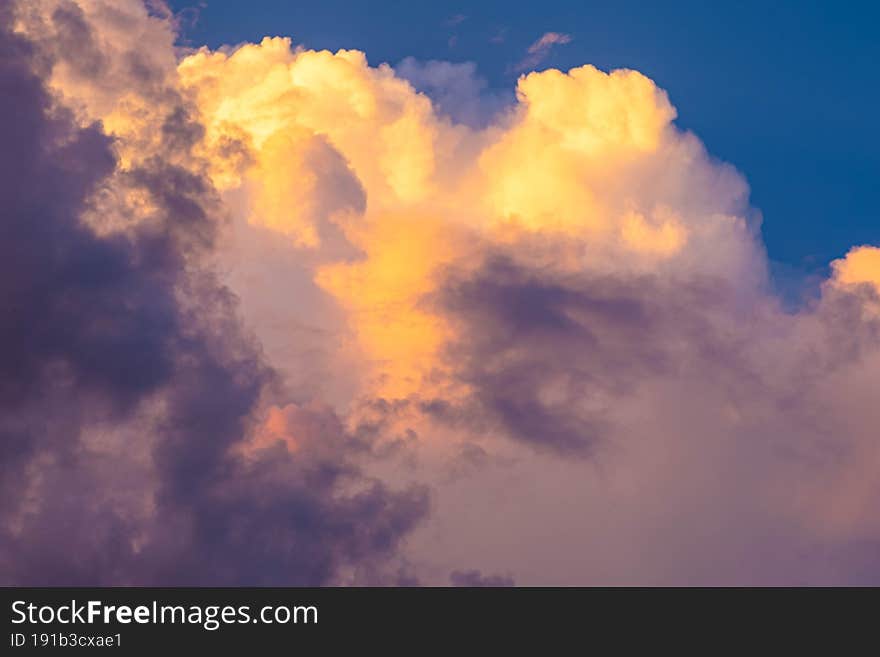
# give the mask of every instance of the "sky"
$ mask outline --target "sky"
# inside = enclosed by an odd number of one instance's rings
[[[491,4],[417,11],[413,3],[212,3],[196,12],[158,0],[19,0],[0,4],[0,468],[0,584],[63,585],[563,586],[568,585],[863,585],[880,583],[880,406],[880,238],[869,194],[876,171],[876,132],[870,111],[877,92],[869,17],[800,4],[787,9],[613,6]]]
[[[531,44],[547,31],[570,34],[571,42],[553,50],[539,66],[565,69],[588,62],[602,69],[632,68],[643,72],[668,91],[678,110],[678,125],[699,135],[715,156],[736,166],[748,179],[753,205],[764,214],[763,234],[771,259],[782,264],[776,272],[785,291],[804,275],[823,273],[827,262],[845,252],[852,243],[876,243],[880,238],[875,191],[880,172],[880,131],[875,116],[880,97],[875,63],[880,59],[880,43],[873,28],[879,9],[870,2],[726,2],[590,2],[554,0],[539,3],[488,0],[476,3],[361,2],[330,0],[317,6],[301,2],[210,0],[201,7],[191,0],[173,0],[174,8],[200,8],[184,33],[195,43],[216,47],[283,33],[313,49],[359,48],[367,53],[371,63],[398,63],[406,57],[476,63],[477,72],[492,89],[509,92],[519,72],[515,67]]]

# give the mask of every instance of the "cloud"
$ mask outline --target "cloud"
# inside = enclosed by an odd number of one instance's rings
[[[533,69],[545,60],[554,46],[565,45],[572,41],[572,37],[568,34],[557,32],[546,32],[537,40],[528,47],[527,51],[527,55],[516,67],[516,71],[527,71]]]
[[[840,285],[855,285],[866,284],[880,287],[880,248],[865,245],[854,248],[842,259],[833,262],[832,267],[834,274],[834,282]]]
[[[425,94],[431,98],[437,112],[447,115],[456,123],[476,128],[486,128],[501,111],[512,105],[514,99],[512,95],[489,91],[485,80],[478,76],[474,62],[456,63],[432,60],[423,63],[409,56],[395,66],[396,74],[411,83],[418,92]]]
[[[727,584],[870,583],[876,579],[880,525],[873,514],[880,492],[876,391],[880,381],[880,319],[875,245],[858,246],[835,262],[814,299],[791,309],[773,294],[760,227],[743,175],[709,155],[696,136],[675,127],[676,109],[663,89],[638,71],[579,68],[525,73],[510,97],[487,90],[474,64],[405,61],[373,67],[359,50],[312,51],[279,36],[233,47],[175,52],[174,19],[131,2],[41,1],[16,4],[16,33],[5,9],[1,82],[16,108],[0,116],[7,157],[0,159],[0,201],[7,217],[1,296],[14,310],[0,319],[0,394],[3,440],[0,575],[9,583],[314,584]],[[550,32],[529,49],[539,59],[568,36]]]
[[[96,122],[79,127],[69,111],[57,108],[35,72],[41,63],[32,44],[9,30],[12,16],[5,7],[0,16],[1,84],[4,96],[15,97],[15,109],[0,116],[4,155],[1,161],[0,200],[6,217],[3,299],[8,308],[0,325],[4,345],[0,359],[3,449],[0,579],[7,584],[231,584],[328,583],[340,577],[342,568],[363,569],[393,553],[397,540],[425,514],[426,496],[418,486],[398,493],[358,472],[342,428],[333,448],[325,431],[318,440],[308,436],[308,411],[296,412],[299,448],[295,459],[282,444],[248,451],[249,435],[275,376],[236,317],[234,298],[206,265],[219,229],[216,191],[204,176],[177,163],[202,135],[180,104],[159,108],[162,140],[153,151],[122,165],[115,157],[112,140]],[[84,220],[101,194],[124,204],[116,210],[141,220],[120,230],[98,234]],[[64,4],[71,14],[50,14],[58,30],[69,29],[72,14],[85,35],[85,17]],[[160,92],[162,99],[181,102],[175,93]]]
[[[651,289],[653,282],[642,278],[616,280],[610,277],[557,279],[526,269],[503,257],[492,257],[465,280],[449,282],[440,294],[443,310],[465,324],[456,333],[467,338],[450,346],[449,358],[453,368],[468,386],[479,413],[484,413],[509,436],[567,454],[588,453],[605,432],[602,407],[618,396],[625,396],[636,381],[649,374],[667,371],[673,356],[663,346],[667,311],[676,316],[700,295],[671,302],[670,294]],[[657,307],[649,299],[664,298],[664,305]],[[673,294],[690,297],[677,288]]]
[[[453,571],[450,575],[450,581],[453,586],[464,587],[510,587],[514,586],[514,580],[510,577],[498,575],[489,575],[485,576],[478,570],[471,570],[467,571]]]

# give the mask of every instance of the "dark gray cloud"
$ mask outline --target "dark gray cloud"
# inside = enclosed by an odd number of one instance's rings
[[[4,584],[58,585],[137,584],[319,584],[338,581],[340,567],[374,569],[427,511],[427,493],[419,487],[396,492],[361,474],[355,464],[357,439],[326,418],[308,425],[318,427],[293,454],[278,445],[246,453],[240,449],[264,396],[271,394],[276,376],[236,319],[236,300],[200,262],[211,250],[217,233],[216,194],[207,181],[160,154],[123,173],[116,172],[111,142],[98,124],[80,129],[63,110],[53,105],[36,71],[31,44],[10,32],[11,8],[0,6],[0,96],[8,100],[0,108],[0,305],[0,581]],[[111,184],[147,194],[154,209],[150,217],[110,236],[98,236],[80,220],[94,193]],[[187,150],[202,132],[183,106],[174,108],[163,125],[164,151]],[[80,13],[60,9],[52,19],[73,38],[89,31]]]
[[[741,299],[734,288],[719,279],[695,276],[669,277],[629,274],[562,274],[543,267],[527,266],[502,252],[490,252],[478,267],[450,267],[440,291],[429,300],[457,326],[457,338],[448,345],[446,362],[472,392],[465,405],[439,400],[423,402],[422,411],[446,423],[464,423],[481,433],[501,433],[531,446],[569,455],[586,456],[613,430],[608,411],[619,402],[634,398],[642,383],[702,381],[734,404],[755,408],[774,407],[780,418],[795,424],[814,402],[809,401],[810,387],[862,359],[878,345],[877,322],[863,312],[873,291],[868,285],[861,292],[830,290],[811,316],[816,327],[780,311],[770,298]],[[769,346],[776,336],[788,333],[803,345],[787,354]]]
[[[677,309],[651,287],[659,284],[649,279],[584,276],[564,277],[522,267],[503,255],[489,255],[482,266],[465,274],[452,272],[435,302],[459,324],[463,338],[450,345],[447,359],[461,379],[471,387],[473,408],[464,410],[475,419],[534,446],[572,454],[587,454],[603,431],[605,420],[601,412],[582,412],[583,402],[598,395],[624,395],[644,375],[662,373],[671,366],[666,331]],[[425,407],[427,413],[453,421],[461,410],[440,402]],[[541,394],[553,385],[563,396]],[[687,301],[679,294],[678,304]]]

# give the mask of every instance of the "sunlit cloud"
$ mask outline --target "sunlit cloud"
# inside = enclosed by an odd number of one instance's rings
[[[19,155],[0,182],[0,204],[17,221],[6,244],[4,287],[21,320],[1,320],[0,397],[10,449],[1,485],[30,493],[2,496],[2,581],[16,583],[395,584],[404,580],[447,585],[761,583],[858,583],[878,562],[880,478],[876,392],[880,384],[880,248],[863,244],[832,263],[819,297],[792,312],[772,293],[758,219],[743,174],[712,157],[696,136],[675,126],[677,112],[667,93],[639,71],[590,66],[532,71],[570,35],[548,31],[529,48],[517,86],[505,94],[488,91],[475,64],[417,61],[372,65],[360,50],[317,51],[280,36],[222,48],[176,49],[176,18],[134,0],[38,0],[0,13],[5,61],[0,83],[15,91],[17,111],[0,115],[2,133]],[[65,505],[53,486],[88,504]],[[77,529],[58,542],[59,518]],[[24,319],[45,330],[23,332]]]

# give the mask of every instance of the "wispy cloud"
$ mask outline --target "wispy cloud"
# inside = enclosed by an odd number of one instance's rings
[[[504,43],[506,39],[508,28],[506,27],[499,27],[492,35],[489,39],[489,42],[496,45]]]
[[[527,70],[535,67],[547,57],[554,46],[567,44],[571,42],[572,38],[569,34],[558,32],[546,32],[527,49],[527,56],[516,66],[516,70],[521,71]]]

